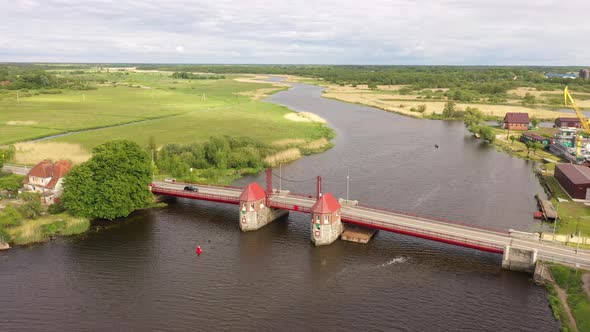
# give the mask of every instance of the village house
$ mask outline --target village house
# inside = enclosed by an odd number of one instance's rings
[[[581,121],[576,117],[557,117],[555,121],[555,126],[558,128],[581,128],[582,126]]]
[[[63,178],[68,173],[72,166],[71,162],[66,160],[61,160],[54,163],[48,160],[44,160],[32,168],[26,176],[24,186],[26,190],[39,193],[41,196],[42,202],[49,205],[59,201],[63,188]]]
[[[530,122],[528,113],[507,112],[504,118],[504,129],[513,130],[528,130],[529,124]]]

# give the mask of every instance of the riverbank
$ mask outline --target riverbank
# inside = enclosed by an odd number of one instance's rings
[[[84,233],[90,228],[90,221],[85,218],[74,217],[65,212],[54,215],[46,215],[42,216],[37,219],[24,219],[20,221],[18,226],[11,227],[7,227],[6,231],[10,237],[6,242],[18,245],[25,245],[47,241],[56,236],[69,236]]]
[[[590,331],[590,294],[584,281],[590,279],[590,272],[569,267],[557,264],[548,264],[552,278],[545,285],[548,291],[548,296],[555,318],[560,320],[562,324],[562,331]]]

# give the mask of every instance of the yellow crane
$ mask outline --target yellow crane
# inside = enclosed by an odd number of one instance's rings
[[[579,109],[569,91],[567,85],[564,89],[564,105],[566,106],[571,105],[580,121],[585,131],[590,134],[590,125],[588,121]],[[576,157],[579,157],[581,148],[582,140],[577,138],[580,135],[576,135]]]

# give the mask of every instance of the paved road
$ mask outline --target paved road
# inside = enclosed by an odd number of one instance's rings
[[[222,187],[203,185],[195,185],[200,191],[197,193],[206,194],[224,196],[231,198],[239,198],[240,194],[242,193],[243,189],[239,188],[234,188]],[[185,186],[189,184],[181,183],[176,183],[156,181],[152,183],[152,184],[159,188],[167,189],[172,190],[178,190],[183,191]]]
[[[4,164],[2,168],[2,172],[7,173],[11,173],[21,175],[26,175],[31,169],[31,167],[27,167],[9,164]]]

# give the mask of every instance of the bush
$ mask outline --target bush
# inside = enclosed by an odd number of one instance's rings
[[[21,214],[11,205],[7,205],[4,209],[0,214],[0,228],[7,227],[11,227],[20,225],[22,218]]]
[[[50,214],[57,214],[61,213],[65,211],[65,207],[64,207],[63,203],[59,202],[61,203],[57,203],[50,205],[49,206],[47,210]]]
[[[59,234],[62,229],[63,229],[65,225],[65,221],[61,220],[60,220],[47,224],[45,224],[41,226],[42,233],[47,236],[53,236]]]

